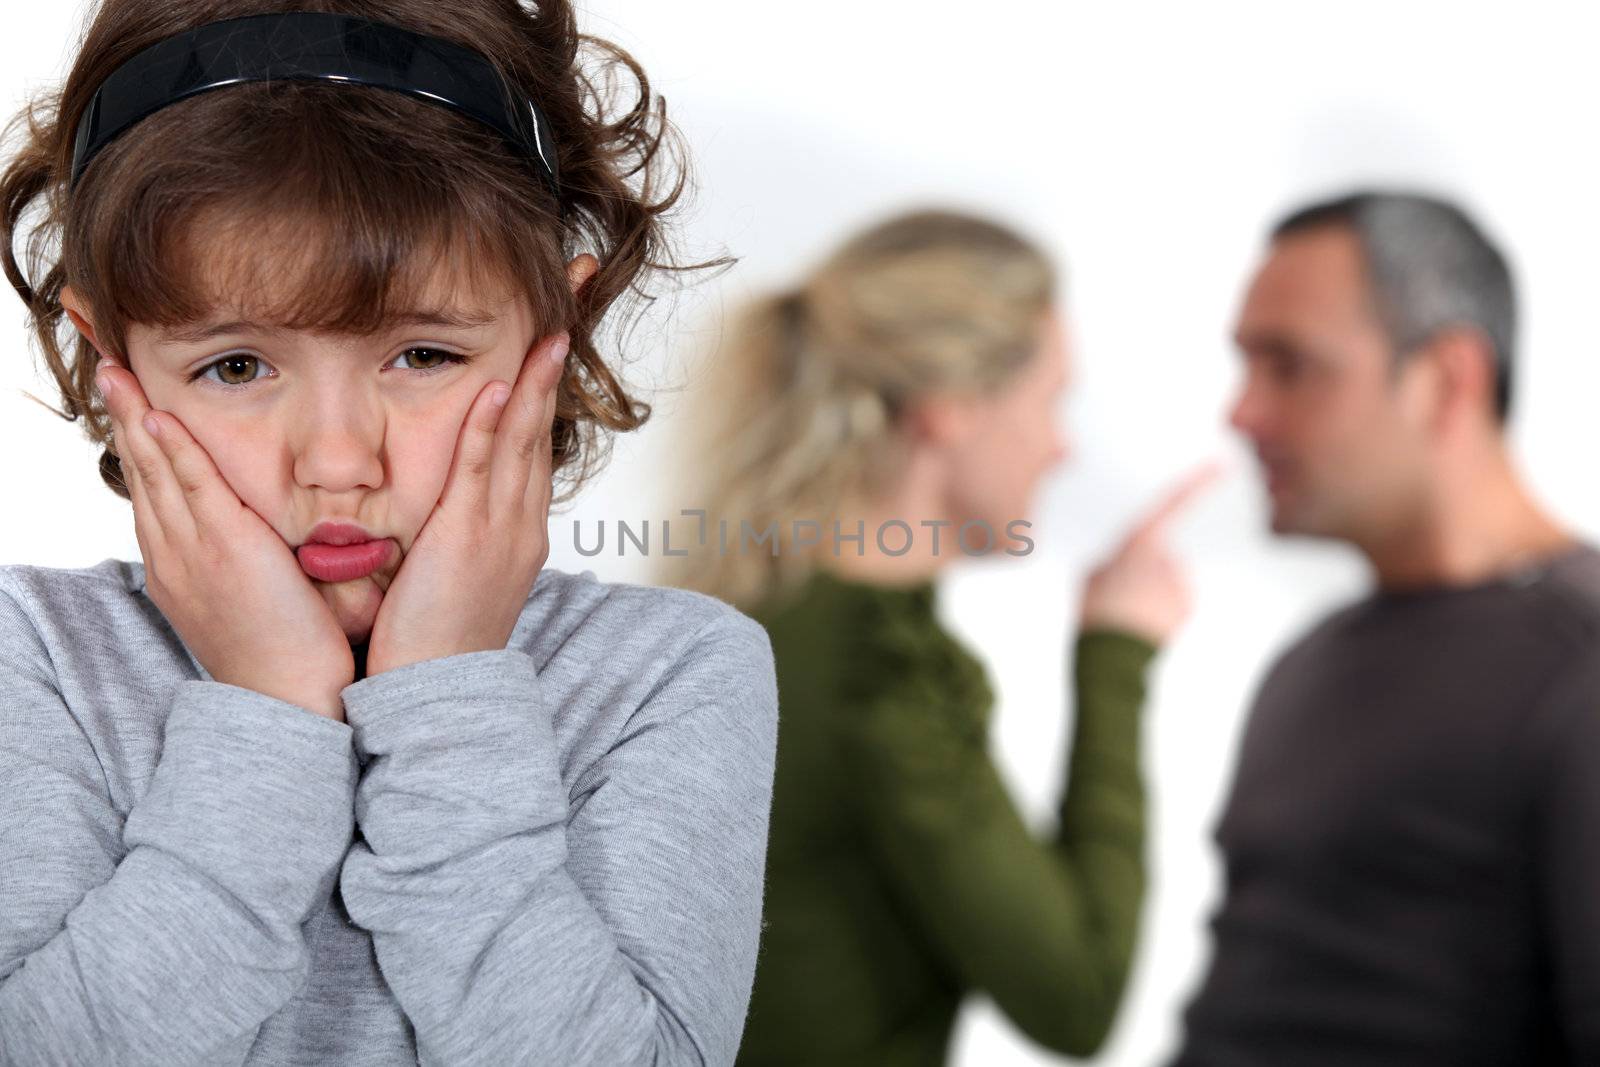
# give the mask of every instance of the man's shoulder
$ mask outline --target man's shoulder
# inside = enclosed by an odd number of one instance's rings
[[[1331,645],[1337,644],[1348,631],[1361,625],[1362,621],[1377,605],[1377,596],[1365,595],[1341,603],[1304,623],[1295,631],[1272,658],[1273,670],[1281,670],[1296,660],[1320,655]]]
[[[1600,549],[1586,542],[1582,542],[1537,571],[1526,584],[1535,605],[1548,613],[1554,623],[1566,627],[1577,640],[1589,640],[1600,634]]]
[[[1549,644],[1591,647],[1600,637],[1600,549],[1587,542],[1577,542],[1566,550],[1506,576],[1492,586],[1482,587],[1492,594],[1487,600],[1479,596],[1483,590],[1471,590],[1471,604],[1435,600],[1435,605],[1458,609],[1442,614],[1435,612],[1430,616],[1436,620],[1453,616],[1474,626],[1486,622],[1486,613],[1497,618],[1496,625]],[[1335,608],[1307,627],[1284,653],[1311,649],[1371,624],[1380,625],[1395,604],[1422,603],[1415,598],[1386,596],[1382,591],[1375,591]]]

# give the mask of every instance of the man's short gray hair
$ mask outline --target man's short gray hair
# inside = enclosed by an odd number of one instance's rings
[[[1496,385],[1495,414],[1503,424],[1509,414],[1516,326],[1516,309],[1512,278],[1505,258],[1461,207],[1437,197],[1409,192],[1363,190],[1300,208],[1282,219],[1272,230],[1273,239],[1325,225],[1346,225],[1356,234],[1365,258],[1371,295],[1385,329],[1398,354],[1408,354],[1445,328],[1467,326],[1482,330],[1493,350]]]

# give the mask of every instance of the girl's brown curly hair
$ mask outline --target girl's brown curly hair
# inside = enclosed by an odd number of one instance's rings
[[[281,252],[294,249],[293,276],[301,280],[280,303],[251,315],[286,329],[365,333],[385,326],[392,309],[412,309],[441,257],[530,300],[539,337],[567,329],[572,343],[553,428],[554,503],[568,500],[605,464],[613,433],[635,430],[651,416],[650,406],[632,397],[597,350],[595,336],[608,309],[623,295],[641,296],[646,272],[697,269],[670,263],[663,217],[678,201],[688,182],[682,141],[639,64],[618,46],[578,32],[569,0],[540,0],[534,9],[516,0],[104,0],[91,18],[66,81],[32,99],[6,130],[23,141],[0,176],[7,278],[28,306],[31,326],[64,403],[63,420],[85,419],[86,433],[102,450],[100,476],[115,493],[128,499],[108,413],[91,388],[98,353],[66,318],[59,295],[68,284],[93,311],[97,341],[125,363],[128,324],[167,328],[198,323],[227,295],[270,293],[264,259],[278,259],[279,280],[289,274]],[[160,109],[109,144],[69,192],[75,130],[96,89],[115,68],[153,42],[213,21],[290,10],[363,16],[455,42],[484,54],[516,90],[539,102],[554,129],[565,215],[532,166],[477,121],[399,93],[301,81],[252,82],[194,96]],[[582,251],[597,255],[601,268],[576,294],[568,285],[565,263]],[[14,237],[37,206],[21,264]],[[638,90],[621,109],[613,101],[628,79]]]

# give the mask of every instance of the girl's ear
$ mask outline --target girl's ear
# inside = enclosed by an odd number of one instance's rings
[[[599,268],[599,263],[596,257],[589,253],[583,253],[572,260],[567,266],[567,273],[570,287],[573,293],[578,293]]]
[[[64,309],[73,323],[103,359],[107,356],[97,340],[93,325],[89,318],[86,308],[70,286],[63,286],[59,297]]]

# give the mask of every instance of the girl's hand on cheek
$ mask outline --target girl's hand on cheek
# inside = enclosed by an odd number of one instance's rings
[[[354,656],[343,630],[284,540],[261,517],[241,502],[206,452],[171,412],[154,413],[136,377],[118,364],[103,359],[96,380],[113,423],[115,446],[134,507],[136,533],[146,571],[146,592],[214,680],[246,688],[343,721],[342,690],[354,680]],[[153,419],[155,434],[145,425]]]
[[[462,425],[449,475],[438,503],[404,558],[379,608],[368,644],[367,677],[416,662],[470,652],[504,649],[549,553],[547,524],[552,492],[552,433],[558,387],[568,351],[567,334],[546,339],[527,355],[504,407],[495,405],[492,394],[506,384],[492,381],[476,398]]]

